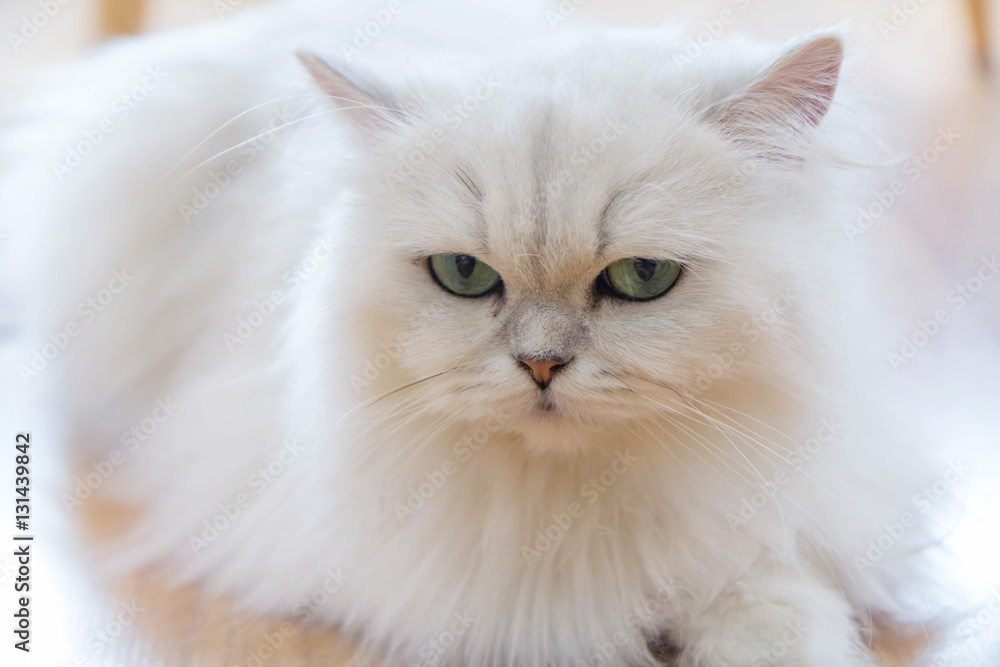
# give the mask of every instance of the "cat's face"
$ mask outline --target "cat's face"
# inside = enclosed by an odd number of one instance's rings
[[[620,44],[602,42],[543,61],[489,70],[468,84],[406,106],[405,121],[380,129],[377,117],[358,118],[370,134],[364,147],[349,266],[371,307],[369,337],[373,352],[399,350],[387,389],[426,378],[420,393],[431,409],[475,422],[495,410],[514,428],[568,432],[581,425],[605,428],[658,412],[679,394],[699,397],[765,359],[774,361],[796,346],[795,294],[789,290],[798,263],[788,258],[789,248],[801,243],[796,219],[811,202],[811,192],[801,192],[804,167],[773,155],[779,139],[760,141],[757,125],[744,128],[753,142],[733,138],[748,110],[723,106],[705,111],[708,103],[753,86],[774,85],[766,77],[703,81],[675,65],[634,70],[646,49],[622,53]],[[825,37],[810,47],[839,65],[840,42]],[[790,112],[775,103],[767,114]]]

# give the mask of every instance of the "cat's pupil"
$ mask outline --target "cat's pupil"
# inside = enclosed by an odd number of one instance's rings
[[[655,273],[656,261],[647,259],[635,259],[634,264],[635,272],[641,280],[645,282],[650,280]]]
[[[467,255],[458,255],[456,259],[456,267],[462,278],[467,279],[472,275],[477,260],[473,256]]]

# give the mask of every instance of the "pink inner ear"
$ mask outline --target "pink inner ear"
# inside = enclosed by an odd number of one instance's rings
[[[843,55],[843,43],[837,36],[823,36],[798,47],[783,56],[743,93],[727,106],[721,120],[728,133],[736,135],[760,135],[770,128],[817,126],[829,110],[837,86]]]
[[[345,116],[357,127],[369,130],[384,123],[398,113],[359,88],[325,61],[310,53],[298,52],[297,56],[322,91],[328,95],[333,103],[342,109]]]

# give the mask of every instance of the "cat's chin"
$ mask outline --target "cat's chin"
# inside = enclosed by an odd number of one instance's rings
[[[511,421],[509,428],[520,435],[524,446],[535,453],[574,455],[607,446],[609,429],[573,418],[553,405],[542,403],[523,412]]]

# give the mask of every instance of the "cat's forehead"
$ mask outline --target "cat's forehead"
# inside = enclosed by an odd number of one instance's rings
[[[573,267],[589,273],[606,261],[625,255],[674,257],[684,249],[678,247],[688,221],[682,211],[691,197],[702,197],[713,187],[700,158],[690,158],[690,141],[678,135],[667,141],[650,137],[650,128],[643,126],[619,104],[581,111],[537,101],[519,117],[505,119],[505,132],[492,134],[488,140],[472,146],[472,134],[457,148],[454,159],[463,161],[462,180],[468,179],[477,195],[478,227],[485,252],[509,269],[529,267],[536,273],[547,268],[563,275]],[[671,188],[670,183],[681,183],[683,188]]]
[[[571,279],[575,269],[590,273],[608,247],[607,217],[603,213],[611,200],[614,183],[605,165],[594,165],[584,154],[559,144],[561,137],[546,122],[524,128],[525,136],[496,147],[491,158],[470,168],[470,177],[478,181],[475,186],[483,194],[478,203],[481,214],[485,253],[508,273],[524,274],[526,279],[541,280]]]
[[[561,75],[504,79],[502,85],[457,117],[450,103],[428,113],[412,128],[413,140],[395,147],[400,155],[420,154],[421,160],[412,177],[396,180],[394,197],[406,226],[399,239],[413,239],[421,252],[459,252],[481,256],[508,279],[526,283],[581,282],[594,276],[610,261],[629,256],[669,259],[688,258],[713,217],[712,192],[730,167],[717,136],[692,121],[684,104],[665,102],[661,92],[637,89],[627,97],[622,91],[630,86]],[[428,128],[448,128],[430,150],[426,150]],[[432,222],[420,213],[434,213]]]

